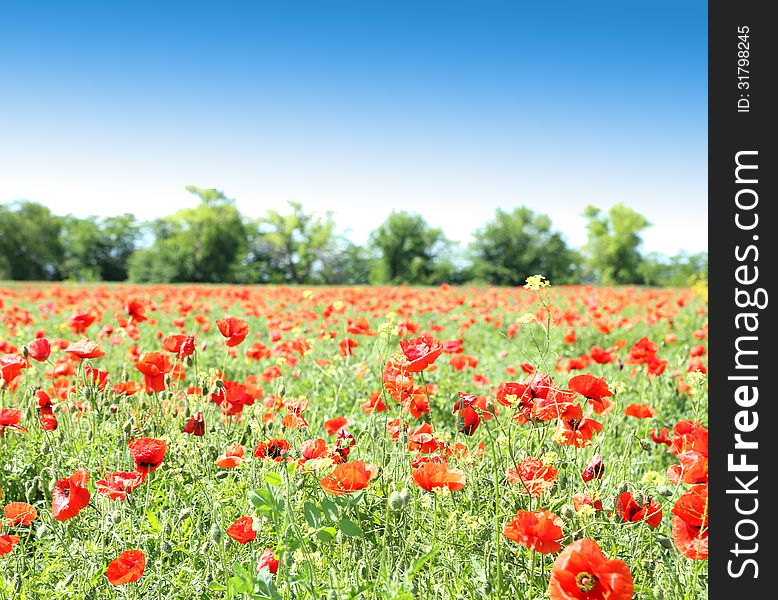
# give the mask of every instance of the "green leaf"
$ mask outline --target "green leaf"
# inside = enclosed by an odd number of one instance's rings
[[[316,535],[318,539],[325,543],[328,543],[334,540],[337,533],[337,531],[334,527],[328,526],[327,527],[323,527],[316,532]]]
[[[332,500],[328,499],[324,499],[321,504],[323,512],[328,519],[334,522],[338,520],[339,516],[339,508]]]
[[[281,476],[277,473],[273,472],[268,472],[265,476],[265,481],[269,484],[276,487],[282,485],[282,480]]]
[[[146,514],[148,520],[152,531],[157,532],[161,532],[161,527],[158,519],[156,515],[149,509]]]
[[[208,585],[208,589],[214,591],[227,591],[227,587],[224,585],[215,581],[213,581]]]
[[[318,528],[320,524],[322,514],[319,508],[314,504],[310,501],[305,501],[303,509],[303,513],[306,521],[309,526],[314,528]]]
[[[256,491],[249,491],[248,498],[250,502],[255,508],[260,509],[271,506],[262,495]]]
[[[363,533],[359,525],[349,520],[344,518],[338,522],[338,526],[344,535],[351,537],[362,537]]]

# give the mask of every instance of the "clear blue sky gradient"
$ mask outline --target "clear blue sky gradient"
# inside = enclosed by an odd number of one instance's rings
[[[108,215],[128,211],[150,219],[194,203],[184,185],[222,188],[251,217],[295,199],[317,213],[332,209],[339,224],[358,243],[394,209],[417,211],[462,243],[500,207],[508,209],[523,204],[550,215],[574,246],[586,241],[582,208],[590,202],[605,207],[620,201],[646,214],[654,226],[644,234],[647,251],[707,250],[707,4],[700,1],[605,2],[411,1],[161,2],[0,2],[0,202],[24,198],[44,203],[59,213]]]

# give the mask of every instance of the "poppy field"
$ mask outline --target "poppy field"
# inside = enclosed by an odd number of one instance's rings
[[[4,284],[0,294],[0,598],[176,598],[416,598],[687,599],[707,597],[707,300],[703,289],[555,286],[535,275],[522,288],[290,287],[273,286]]]

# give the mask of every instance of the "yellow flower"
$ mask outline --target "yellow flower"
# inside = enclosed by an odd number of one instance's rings
[[[542,289],[551,285],[549,280],[547,280],[544,276],[540,274],[536,274],[531,276],[526,279],[526,283],[523,287],[526,289],[534,291],[538,291]]]

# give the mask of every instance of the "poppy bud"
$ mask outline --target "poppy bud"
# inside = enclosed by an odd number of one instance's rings
[[[47,524],[43,523],[36,529],[35,535],[37,539],[41,539],[46,536],[47,533],[49,528]]]
[[[185,520],[191,516],[192,509],[189,507],[184,507],[180,512],[178,516],[178,520],[180,521],[184,521]]]
[[[127,435],[131,434],[132,433],[133,425],[133,418],[131,417],[124,423],[123,428],[123,432]]]
[[[23,349],[22,353],[24,358],[27,359],[29,356],[29,351],[27,346],[24,346]]]
[[[110,411],[112,414],[116,414],[118,411],[118,406],[114,404],[113,403],[110,407]]]
[[[643,450],[647,452],[650,452],[652,448],[652,444],[648,441],[640,438],[639,442],[642,449]]]
[[[629,483],[627,482],[622,482],[620,486],[619,487],[619,493],[623,493],[629,491]]]
[[[388,499],[388,505],[391,510],[396,512],[402,509],[406,505],[402,498],[399,492],[393,491],[390,495]]]
[[[666,549],[672,549],[674,545],[672,540],[670,538],[666,537],[661,537],[658,541],[661,546]]]
[[[189,355],[186,359],[186,363],[188,367],[192,367],[194,362],[192,357],[190,356]]]
[[[220,379],[216,379],[215,383],[215,387],[219,389],[223,389],[224,387],[224,382]]]
[[[402,488],[400,492],[400,496],[402,500],[407,505],[411,498],[411,494],[409,489],[407,488]]]
[[[279,386],[278,390],[277,395],[280,398],[284,398],[286,393],[286,388],[284,382],[282,381]]]
[[[670,488],[664,485],[657,487],[657,493],[665,497],[669,497],[672,496],[673,492]]]
[[[560,516],[566,519],[570,519],[574,517],[576,513],[574,508],[567,504],[562,506],[560,512]]]
[[[209,536],[210,540],[215,544],[220,544],[223,539],[223,533],[221,528],[218,524],[214,522],[210,527]]]
[[[164,554],[168,554],[172,552],[172,547],[170,543],[166,541],[164,541],[160,546],[160,551]]]

